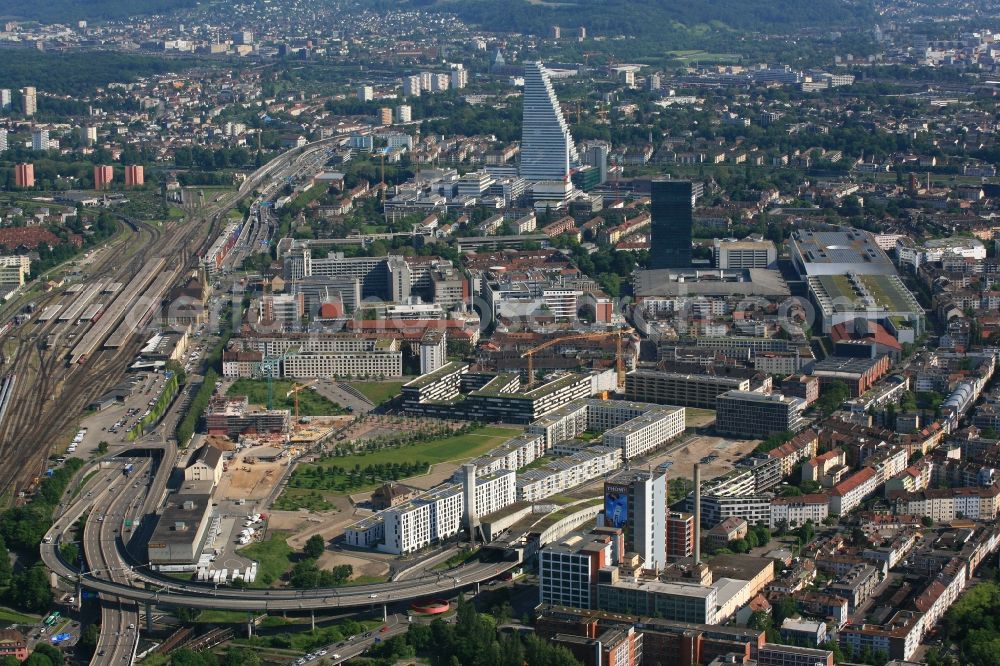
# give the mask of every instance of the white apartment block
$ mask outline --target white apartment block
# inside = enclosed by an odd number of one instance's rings
[[[967,564],[960,561],[953,560],[946,565],[945,571],[914,601],[918,608],[924,612],[924,624],[923,629],[928,632],[941,617],[958,598],[967,585],[968,579]]]
[[[372,351],[365,352],[333,353],[306,353],[289,355],[280,362],[280,376],[293,378],[378,377],[399,377],[403,376],[402,351]]]
[[[12,255],[8,256],[0,256],[0,284],[6,292],[17,288],[23,286],[27,277],[30,273],[30,258],[26,255]]]
[[[420,96],[422,89],[421,76],[408,76],[403,79],[403,95],[409,97],[416,97]]]
[[[421,496],[402,506],[384,511],[385,531],[385,543],[378,546],[379,550],[395,554],[407,554],[454,535],[459,531],[463,514],[463,497],[461,491],[453,487],[445,487]]]
[[[457,534],[462,527],[464,512],[464,495],[460,484],[447,484],[432,490],[406,503],[380,512],[355,523],[345,530],[346,541],[351,545],[370,548],[374,546],[382,551],[395,554],[409,553]],[[503,470],[495,474],[477,477],[475,493],[476,515],[488,515],[498,511],[513,503],[516,499],[516,474],[512,471]]]
[[[508,440],[493,450],[471,461],[471,463],[476,465],[477,475],[489,475],[504,470],[515,471],[533,462],[545,454],[545,440],[540,434],[525,433]],[[460,468],[451,479],[457,482],[461,476]]]
[[[517,481],[517,493],[519,501],[533,502],[554,495],[606,474],[620,467],[622,463],[621,449],[601,446],[591,446],[574,455],[554,459],[551,463],[528,471],[520,475]]]
[[[514,471],[502,470],[496,473],[485,476],[477,476],[475,494],[475,512],[477,516],[490,515],[516,502],[516,476]]]
[[[866,498],[875,493],[879,485],[876,471],[869,467],[865,467],[835,486],[830,493],[829,512],[841,516],[845,515],[856,508]]]
[[[912,515],[925,516],[937,522],[949,522],[958,518],[964,518],[974,520],[992,521],[997,517],[1000,500],[1000,484],[985,488],[972,487],[944,489],[929,489],[905,495],[897,501],[897,505]]]
[[[373,548],[385,540],[385,522],[382,514],[375,514],[349,526],[345,530],[345,538],[348,544],[356,547],[365,548]]]
[[[685,408],[680,407],[651,410],[605,432],[603,439],[603,445],[610,448],[620,448],[625,460],[641,456],[683,433],[685,429]]]
[[[448,74],[441,73],[437,74],[432,74],[430,89],[433,92],[440,92],[447,91],[450,83],[450,78]]]
[[[537,434],[542,437],[546,449],[550,449],[557,443],[573,439],[588,429],[588,419],[590,411],[589,401],[574,401],[536,420],[527,427],[527,432]]]
[[[827,495],[819,493],[794,497],[775,497],[771,502],[770,528],[774,529],[784,521],[792,528],[802,525],[811,520],[814,524],[818,524],[829,516],[829,499]]]
[[[447,362],[447,336],[445,331],[441,330],[433,330],[426,333],[421,340],[419,347],[420,373],[423,375],[433,372],[444,366]]]

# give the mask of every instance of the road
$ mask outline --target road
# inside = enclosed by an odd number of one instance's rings
[[[289,666],[299,666],[316,662],[324,658],[334,664],[338,664],[361,655],[377,643],[407,632],[409,628],[408,617],[401,615],[395,614],[387,617],[386,621],[381,628],[353,638],[325,646],[306,655],[298,660],[290,662]]]
[[[144,450],[145,456],[133,458],[141,463],[157,466],[148,486],[139,482],[113,481],[113,473],[91,492],[83,493],[57,519],[40,546],[43,561],[49,569],[66,580],[79,583],[82,587],[133,602],[165,603],[175,606],[237,610],[309,610],[339,608],[365,608],[378,605],[451,595],[458,590],[489,580],[516,566],[516,562],[475,562],[447,571],[424,575],[409,580],[313,590],[216,588],[202,583],[180,581],[148,571],[125,552],[120,534],[107,533],[108,529],[120,529],[125,514],[131,515],[141,506],[145,507],[166,483],[173,465],[162,464],[161,449]],[[82,573],[61,557],[59,546],[72,525],[89,510],[93,516],[112,515],[113,521],[103,520],[104,531],[93,529],[94,520],[87,521],[87,532],[83,541],[84,555],[91,569]],[[146,468],[137,463],[133,479]]]

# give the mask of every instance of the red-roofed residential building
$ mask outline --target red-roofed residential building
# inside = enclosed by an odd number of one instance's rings
[[[954,558],[946,564],[944,568],[934,581],[917,597],[913,601],[914,608],[918,611],[924,613],[924,630],[929,630],[944,614],[957,599],[966,586],[968,577],[965,563],[958,558]]]
[[[829,514],[830,496],[824,493],[815,493],[792,497],[774,497],[771,501],[771,509],[770,528],[775,528],[784,521],[788,526],[793,528],[803,524],[809,520],[816,524],[822,522]]]
[[[876,470],[869,467],[865,467],[838,484],[830,492],[829,513],[843,516],[856,508],[866,498],[875,493],[878,487],[878,476]]]
[[[863,342],[875,345],[877,351],[873,356],[889,355],[893,361],[898,361],[902,351],[902,346],[897,339],[880,324],[874,321],[863,319],[847,322],[843,322],[832,327],[830,331],[830,338],[834,344],[847,341]]]
[[[16,630],[10,629],[0,630],[0,657],[13,657],[17,660],[22,662],[26,660],[29,655],[28,644],[23,634]]]
[[[33,226],[31,227],[9,227],[0,229],[0,245],[9,249],[21,247],[29,249],[35,249],[40,245],[46,245],[54,247],[60,244],[61,240],[49,230],[42,227]],[[79,243],[73,243],[78,245],[82,244],[82,238]]]
[[[771,450],[767,454],[770,458],[781,458],[781,477],[788,477],[797,463],[801,461],[813,458],[816,454],[819,439],[817,433],[811,429],[807,429],[783,444]]]

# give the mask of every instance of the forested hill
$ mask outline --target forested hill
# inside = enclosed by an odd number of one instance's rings
[[[74,23],[80,20],[95,21],[123,19],[128,17],[164,13],[197,5],[198,0],[0,0],[0,17],[7,19],[36,20],[48,23]]]
[[[785,30],[798,27],[823,27],[831,29],[869,23],[875,13],[869,0],[562,0],[550,2],[535,0],[407,0],[410,6],[453,13],[465,21],[489,30],[526,32],[541,35],[547,34],[550,26],[559,25],[568,30],[583,25],[594,35],[623,35],[651,38],[682,26],[690,27],[702,25],[739,30]]]

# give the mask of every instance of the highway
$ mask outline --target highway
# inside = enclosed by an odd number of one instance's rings
[[[507,561],[495,563],[473,562],[448,571],[413,578],[408,580],[364,585],[306,590],[290,589],[240,589],[181,581],[147,571],[144,563],[137,563],[125,553],[120,534],[107,534],[113,523],[120,529],[124,515],[136,512],[139,506],[147,507],[169,478],[172,465],[160,462],[161,449],[151,449],[146,458],[131,458],[137,461],[133,479],[141,476],[146,465],[159,464],[149,483],[114,481],[114,470],[102,473],[104,482],[92,492],[83,493],[55,522],[41,545],[42,559],[48,568],[63,578],[100,593],[135,602],[198,608],[269,611],[365,608],[378,605],[451,595],[456,591],[491,579],[518,565]],[[103,520],[104,532],[93,530],[94,519],[88,520],[83,548],[90,570],[82,572],[62,559],[59,546],[69,528],[89,510],[92,516],[113,515],[114,521]],[[168,452],[164,460],[173,460]]]
[[[133,512],[141,500],[142,495],[122,492],[122,488],[132,483],[131,479],[141,476],[150,464],[148,460],[136,460],[134,473],[127,479],[117,467],[112,469],[109,492],[104,497],[108,500],[105,507],[96,506],[87,522],[83,541],[86,558],[91,558],[93,553],[97,554],[97,560],[86,559],[90,569],[103,571],[111,580],[127,584],[129,579],[128,569],[122,565],[118,549],[119,537],[124,535],[124,521],[126,516]],[[101,631],[96,652],[91,665],[131,663],[137,649],[139,634],[139,609],[137,604],[116,597],[101,595],[102,614]]]

